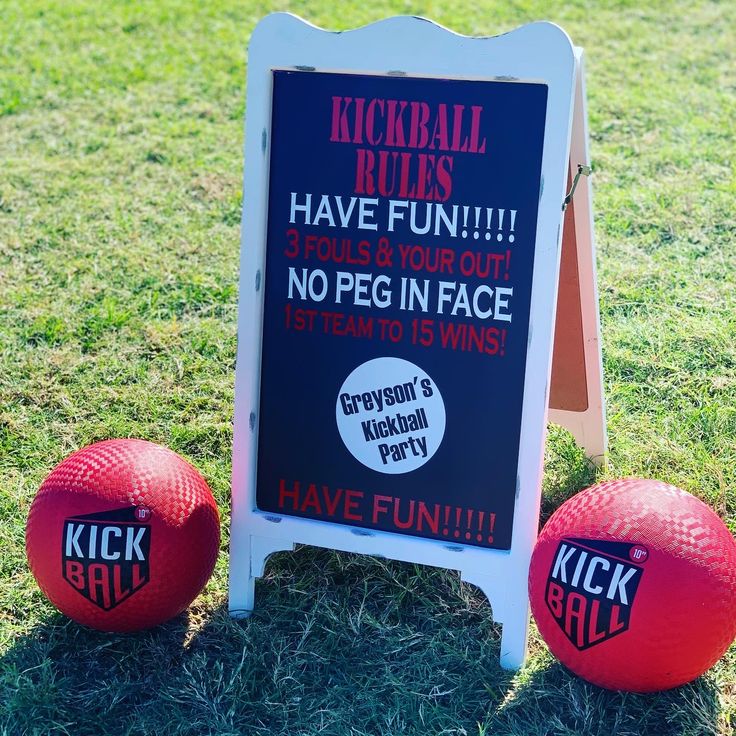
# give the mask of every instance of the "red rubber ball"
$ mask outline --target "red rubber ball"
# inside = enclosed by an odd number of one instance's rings
[[[554,655],[573,672],[592,683],[608,689],[641,692],[659,691],[682,685],[700,676],[724,654],[736,635],[736,543],[726,526],[706,504],[681,489],[654,480],[625,479],[601,483],[577,494],[562,505],[543,528],[531,558],[529,589],[532,611],[541,634]]]
[[[40,488],[30,508],[26,531],[26,551],[31,570],[46,597],[62,612],[79,623],[100,630],[121,632],[141,630],[155,626],[181,613],[201,591],[213,571],[220,543],[219,516],[211,491],[200,473],[176,453],[153,443],[135,439],[114,439],[93,444],[72,454],[53,469]]]

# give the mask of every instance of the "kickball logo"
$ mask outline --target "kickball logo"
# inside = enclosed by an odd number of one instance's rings
[[[64,579],[83,596],[105,611],[111,610],[143,587],[150,579],[149,561],[150,557],[151,531],[146,521],[150,519],[151,511],[142,506],[125,508],[67,518],[64,522],[62,541],[62,571]]]
[[[648,555],[646,548],[640,544],[581,539],[562,539],[554,557],[545,592],[545,601],[548,609],[570,642],[580,651],[603,642],[628,630],[634,601]]]

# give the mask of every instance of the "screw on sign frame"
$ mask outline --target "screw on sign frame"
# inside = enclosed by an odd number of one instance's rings
[[[397,17],[341,34],[324,32],[287,13],[268,16],[256,27],[250,43],[233,467],[230,614],[244,616],[254,609],[254,584],[270,554],[300,543],[445,567],[480,587],[492,602],[494,619],[503,625],[500,659],[503,667],[518,668],[525,658],[528,623],[527,571],[537,529],[562,226],[561,204],[567,191],[573,98],[579,61],[565,32],[550,23],[536,23],[495,38],[466,38],[419,18]],[[593,272],[581,266],[578,252],[575,311],[585,370],[600,356],[585,343],[585,328],[598,320],[582,284],[594,295]],[[494,417],[483,411],[494,379],[509,385]],[[386,109],[418,116],[405,130],[386,127]],[[498,169],[506,139],[509,151],[531,151],[521,164]],[[586,411],[601,400],[589,378],[584,387]],[[393,191],[384,166],[393,161],[398,168]],[[433,118],[434,152],[421,127],[428,126]],[[299,99],[313,111],[308,120],[299,114]],[[585,445],[602,456],[605,441]],[[491,103],[502,100],[509,104],[494,114]],[[431,273],[430,262],[453,270]],[[526,113],[513,118],[517,102]]]

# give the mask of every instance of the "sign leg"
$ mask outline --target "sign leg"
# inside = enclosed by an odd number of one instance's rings
[[[529,620],[529,608],[528,595],[525,576],[522,585],[514,585],[501,577],[477,576],[470,573],[463,573],[462,579],[475,585],[484,593],[491,603],[494,621],[502,625],[500,660],[501,667],[508,670],[518,670],[526,661]]]
[[[248,535],[242,539],[240,544],[231,543],[231,557],[229,611],[232,618],[245,618],[255,609],[255,580],[263,575],[268,557],[275,552],[284,550],[293,551],[294,544],[280,540]]]
[[[237,619],[247,618],[254,609],[255,601],[255,578],[247,577],[240,580],[237,584],[231,583],[230,587],[229,604],[229,612],[231,617]]]
[[[517,613],[516,616],[510,617],[502,624],[502,630],[500,662],[502,668],[508,670],[516,670],[523,666],[527,655],[528,621],[528,606],[525,613]]]

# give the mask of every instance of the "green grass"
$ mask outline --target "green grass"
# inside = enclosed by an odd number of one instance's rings
[[[498,669],[499,635],[482,595],[451,573],[312,549],[273,557],[257,590],[259,611],[243,624],[226,617],[229,487],[247,38],[257,20],[272,9],[290,10],[325,28],[351,28],[398,12],[425,15],[464,34],[494,34],[540,18],[558,21],[587,52],[588,89],[611,458],[608,476],[653,475],[703,497],[736,532],[736,226],[734,222],[736,119],[736,5],[728,2],[458,2],[280,2],[112,2],[0,0],[0,628],[0,734],[349,734],[669,735],[732,734],[736,723],[736,647],[696,682],[668,693],[646,696],[611,693],[586,684],[557,664],[533,629],[529,665],[517,674]],[[53,465],[79,446],[113,436],[140,436],[168,445],[194,462],[208,478],[223,515],[223,549],[212,581],[187,614],[151,632],[125,636],[94,633],[64,619],[45,601],[25,566],[24,520],[36,488]],[[595,477],[566,433],[553,428],[548,446],[543,517]]]

